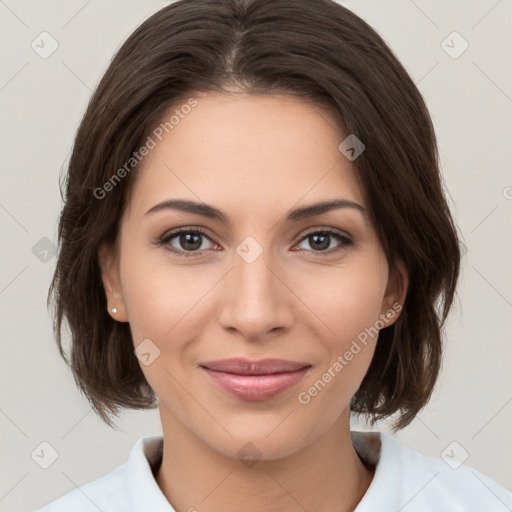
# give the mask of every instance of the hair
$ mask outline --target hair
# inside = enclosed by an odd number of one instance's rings
[[[120,408],[145,409],[157,407],[158,399],[146,380],[135,355],[129,324],[115,321],[110,317],[97,254],[101,243],[116,245],[120,220],[138,167],[133,155],[172,106],[198,92],[224,92],[232,86],[249,94],[290,94],[304,99],[314,105],[324,105],[335,115],[346,134],[355,134],[366,148],[354,162],[373,223],[392,272],[397,272],[396,261],[403,261],[410,277],[405,300],[398,320],[381,331],[369,369],[349,404],[352,412],[374,422],[397,413],[394,430],[406,427],[429,401],[441,367],[444,324],[454,299],[461,257],[459,239],[444,194],[436,139],[432,121],[422,96],[401,63],[377,32],[353,12],[332,0],[179,0],[159,10],[139,26],[120,47],[94,92],[77,131],[67,170],[64,202],[59,220],[57,263],[46,304],[55,303],[54,330],[60,354],[69,365],[77,385],[101,419],[112,428]],[[99,193],[127,161],[135,168],[110,186],[107,200]],[[70,328],[70,360],[64,352],[61,333],[64,317]]]

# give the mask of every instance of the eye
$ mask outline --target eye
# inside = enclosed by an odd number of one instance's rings
[[[163,246],[168,250],[180,257],[200,257],[204,251],[208,249],[203,243],[206,239],[215,247],[219,248],[201,228],[188,228],[184,227],[166,233],[153,243],[159,246]],[[311,231],[300,239],[300,243],[308,241],[309,246],[313,249],[307,249],[309,252],[318,253],[314,256],[329,255],[338,252],[353,244],[351,238],[342,232],[339,232],[330,228],[320,228],[315,231]],[[334,240],[338,240],[338,245],[332,248],[330,243]],[[175,245],[171,242],[175,239]]]
[[[319,230],[310,232],[301,238],[300,242],[307,241],[313,252],[320,253],[319,255],[336,253],[346,248],[346,246],[352,245],[352,240],[345,234],[329,228],[322,228]],[[336,239],[341,243],[327,251],[331,246],[331,242]]]
[[[161,246],[166,246],[167,249],[181,257],[194,257],[201,256],[202,251],[206,250],[208,248],[203,246],[203,239],[206,239],[213,243],[203,230],[199,228],[181,228],[165,234],[154,244]],[[175,244],[182,247],[177,247],[170,242],[174,239],[176,239]]]

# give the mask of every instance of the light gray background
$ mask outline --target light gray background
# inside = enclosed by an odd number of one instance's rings
[[[134,442],[142,435],[161,433],[157,411],[125,413],[117,432],[100,423],[76,388],[72,377],[58,354],[45,301],[56,258],[42,262],[43,252],[31,250],[44,236],[56,243],[57,220],[61,204],[58,186],[59,173],[70,152],[75,131],[91,94],[117,48],[142,21],[167,3],[148,0],[67,0],[45,1],[0,0],[1,64],[0,68],[1,154],[0,224],[1,228],[0,303],[2,338],[0,414],[1,450],[0,511],[28,512],[85,482],[97,478],[124,462]],[[512,189],[510,138],[512,131],[512,73],[510,64],[512,5],[510,0],[449,1],[403,0],[354,0],[342,2],[370,23],[390,45],[418,85],[429,106],[438,135],[442,164],[450,202],[467,247],[459,289],[459,298],[447,328],[448,343],[442,374],[431,402],[412,425],[396,435],[409,446],[425,454],[460,459],[468,452],[466,463],[512,489],[510,457],[512,453],[511,316],[512,310],[511,231]],[[43,30],[49,32],[60,46],[51,56],[44,60],[30,46]],[[441,42],[455,30],[470,44],[467,50],[455,59],[444,50]],[[46,440],[59,454],[49,469],[42,469],[30,456]],[[461,39],[446,40],[452,54],[461,50]],[[389,432],[387,423],[378,428]]]

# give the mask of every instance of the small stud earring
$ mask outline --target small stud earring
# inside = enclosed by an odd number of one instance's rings
[[[118,311],[117,308],[114,307],[112,310],[112,313],[117,314]]]
[[[392,315],[392,313],[388,311],[386,314],[386,315],[389,319]]]

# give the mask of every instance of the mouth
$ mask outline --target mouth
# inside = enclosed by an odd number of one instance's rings
[[[250,401],[259,401],[271,398],[296,385],[308,372],[312,366],[308,363],[297,362],[280,359],[267,359],[259,361],[253,361],[241,358],[203,362],[199,366],[221,390],[237,398]]]

